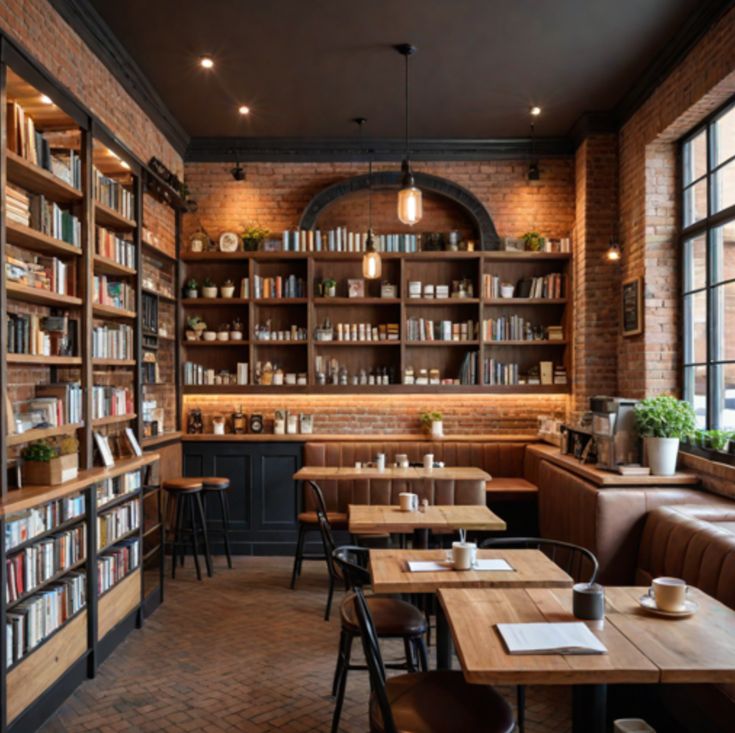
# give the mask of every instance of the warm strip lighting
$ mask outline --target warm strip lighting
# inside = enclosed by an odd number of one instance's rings
[[[238,109],[239,114],[245,116],[245,115],[249,115],[250,111],[250,108],[246,105],[241,105]]]
[[[205,56],[200,59],[199,63],[201,67],[208,70],[213,68],[214,62],[212,58],[208,56]]]
[[[46,95],[41,95],[40,99],[41,103],[45,104],[46,105],[52,105],[54,104],[52,99]]]
[[[122,160],[121,159],[120,163],[123,168],[127,170],[130,170],[130,166],[126,161]]]
[[[532,106],[530,109],[530,114],[535,117],[538,117],[541,113],[542,109],[538,106]]]

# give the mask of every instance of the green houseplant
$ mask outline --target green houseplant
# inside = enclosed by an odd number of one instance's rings
[[[202,294],[204,298],[217,298],[218,288],[211,278],[205,277],[202,283]]]
[[[186,298],[197,298],[198,296],[199,285],[196,278],[189,278],[186,283],[184,290],[184,294]]]
[[[545,239],[539,232],[533,231],[529,231],[522,236],[526,250],[533,251],[539,251],[543,250]]]
[[[223,298],[232,298],[234,295],[235,287],[234,283],[232,279],[228,278],[224,282],[220,287],[220,291]]]
[[[323,297],[335,297],[336,293],[336,289],[337,283],[336,279],[332,278],[326,278],[321,281],[321,289]]]
[[[653,475],[668,476],[675,474],[680,441],[694,435],[696,427],[696,416],[692,405],[687,402],[679,400],[670,395],[660,395],[655,397],[642,400],[635,407],[636,422],[639,434],[644,440],[649,465]]]
[[[424,431],[434,439],[438,439],[444,437],[443,428],[443,416],[441,412],[437,411],[426,411],[420,414],[420,421]]]
[[[704,431],[708,447],[715,451],[726,452],[728,451],[730,442],[735,435],[734,431],[718,430],[710,430]]]
[[[244,251],[257,251],[260,247],[262,242],[271,234],[267,228],[256,225],[249,225],[244,227],[241,236],[243,243]]]
[[[34,442],[25,447],[21,454],[23,460],[22,469],[23,481],[25,485],[55,485],[75,479],[78,474],[78,441],[69,435],[54,443],[44,440]]]

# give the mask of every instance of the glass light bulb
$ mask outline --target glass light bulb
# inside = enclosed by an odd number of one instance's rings
[[[362,270],[363,276],[367,279],[376,279],[380,278],[382,271],[382,261],[379,253],[375,251],[369,251],[364,254],[362,262]]]
[[[410,186],[400,189],[398,196],[398,204],[397,211],[399,220],[403,223],[409,225],[413,225],[417,223],[421,220],[423,212],[422,207],[422,195],[420,190],[414,186]]]

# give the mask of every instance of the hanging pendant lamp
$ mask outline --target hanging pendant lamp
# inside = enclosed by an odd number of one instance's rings
[[[381,277],[382,271],[382,261],[379,253],[375,250],[372,229],[372,150],[368,151],[369,156],[368,165],[368,227],[365,245],[365,250],[362,261],[362,272],[365,279],[373,280]],[[358,124],[360,132],[360,149],[362,152],[362,146],[363,128],[366,122],[366,118],[361,117],[353,119],[355,123]]]
[[[412,226],[420,221],[423,213],[422,204],[422,195],[420,190],[416,185],[410,166],[409,155],[409,78],[408,73],[409,57],[417,51],[416,47],[410,44],[401,44],[395,48],[405,59],[405,157],[402,163],[402,177],[401,188],[398,195],[397,210],[399,220],[405,224]]]

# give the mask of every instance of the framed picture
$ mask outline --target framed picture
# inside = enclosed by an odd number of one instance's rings
[[[643,332],[643,279],[640,277],[625,280],[622,284],[621,302],[622,314],[622,330],[624,338],[638,335]]]
[[[109,467],[113,467],[115,464],[115,460],[110,446],[108,437],[97,432],[94,432],[94,440],[103,462],[104,466]]]
[[[365,294],[365,283],[363,279],[359,279],[348,279],[348,297],[353,298],[363,298]]]
[[[142,456],[142,450],[140,445],[137,440],[132,428],[129,427],[125,429],[125,435],[128,443],[131,450],[132,454],[138,457]]]
[[[517,251],[521,252],[525,250],[525,243],[522,238],[504,237],[501,243],[501,249],[505,251]]]

